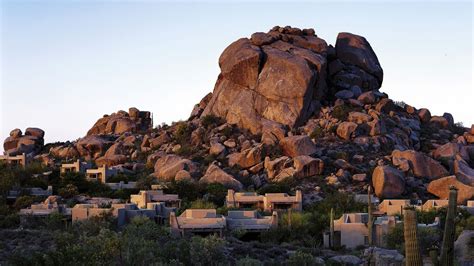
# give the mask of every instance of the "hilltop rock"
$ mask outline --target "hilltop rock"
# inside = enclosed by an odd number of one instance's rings
[[[372,182],[374,189],[376,195],[381,198],[396,198],[400,196],[404,192],[405,188],[405,183],[403,173],[397,169],[389,166],[377,166],[374,170],[372,176]]]
[[[45,132],[41,129],[37,128],[27,128],[23,136],[21,129],[15,129],[10,132],[10,136],[5,139],[3,146],[5,154],[13,156],[22,154],[23,153],[33,156],[37,154],[40,150],[41,151],[44,145],[44,136]]]
[[[199,181],[200,183],[204,183],[208,184],[213,183],[219,183],[223,185],[227,188],[230,188],[239,191],[243,189],[243,185],[237,180],[234,177],[227,173],[218,166],[215,164],[211,164],[208,168],[205,174]]]
[[[449,174],[447,170],[437,161],[427,156],[422,153],[411,150],[402,151],[398,150],[394,150],[392,153],[392,161],[395,166],[398,166],[408,162],[410,168],[413,172],[414,176],[419,177],[425,177],[431,179],[435,179]]]
[[[212,96],[200,117],[212,114],[224,118],[231,124],[236,124],[240,127],[248,129],[254,134],[261,133],[264,121],[272,121],[291,128],[304,124],[307,120],[319,107],[319,101],[329,98],[333,98],[335,93],[340,90],[355,88],[359,89],[349,91],[353,96],[353,91],[360,94],[361,90],[377,90],[381,85],[383,77],[383,72],[376,56],[369,44],[363,37],[348,33],[340,33],[337,38],[335,51],[331,52],[334,57],[329,68],[330,75],[328,75],[328,55],[331,49],[324,40],[319,38],[310,31],[287,27],[275,27],[267,33],[254,33],[251,38],[241,38],[227,47],[219,58],[219,64],[221,71],[216,83]],[[330,95],[328,84],[333,87]]]
[[[464,204],[468,200],[474,197],[474,187],[465,184],[461,182],[454,176],[448,176],[430,182],[427,188],[427,191],[441,199],[448,199],[449,195],[449,186],[455,186],[458,190],[458,198],[457,200],[458,204]]]
[[[149,130],[152,126],[152,121],[150,112],[146,111],[140,111],[136,108],[130,108],[128,113],[124,111],[119,111],[110,115],[104,115],[104,117],[100,118],[87,133],[87,136],[93,135],[112,134],[120,135],[126,132],[134,132]]]

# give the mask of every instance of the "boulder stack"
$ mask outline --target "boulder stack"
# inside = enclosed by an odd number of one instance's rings
[[[315,34],[313,29],[307,29],[301,30],[297,28],[276,26],[267,33],[260,32],[252,34],[250,38],[241,38],[227,47],[219,58],[219,64],[221,71],[216,83],[212,97],[206,105],[201,116],[212,114],[226,119],[228,123],[235,124],[243,128],[249,129],[253,133],[261,133],[265,121],[272,121],[291,128],[304,124],[311,115],[319,108],[321,101],[332,99],[337,92],[343,90],[350,90],[352,97],[356,97],[362,92],[380,89],[383,78],[383,71],[375,54],[367,40],[363,37],[349,33],[342,33],[338,35],[335,48],[329,45]]]
[[[20,129],[15,129],[10,132],[10,136],[5,139],[3,146],[5,154],[12,156],[18,155],[24,153],[28,155],[35,155],[43,149],[44,143],[44,137],[45,133],[42,129],[36,128],[26,128],[24,136]]]

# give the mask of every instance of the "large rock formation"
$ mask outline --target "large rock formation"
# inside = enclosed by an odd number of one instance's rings
[[[250,39],[242,38],[236,41],[226,48],[218,60],[221,71],[216,83],[214,91],[201,116],[212,114],[225,118],[227,122],[248,129],[253,133],[261,133],[263,125],[266,121],[272,121],[292,128],[303,124],[319,107],[321,101],[332,97],[339,90],[356,88],[363,91],[376,90],[382,85],[383,73],[377,58],[370,45],[363,37],[348,33],[339,33],[335,49],[317,36],[312,29],[301,30],[296,28],[286,27],[275,27],[267,33],[254,33]]]
[[[36,155],[43,148],[44,144],[44,136],[45,132],[41,129],[37,128],[26,128],[24,136],[20,129],[15,129],[10,132],[10,136],[5,139],[3,146],[5,154],[13,156],[18,155],[24,153],[30,155]]]
[[[396,198],[400,196],[404,192],[405,186],[405,181],[403,177],[403,173],[397,169],[389,166],[379,166],[374,169],[372,177],[372,181],[375,192],[376,195],[381,198]]]
[[[146,111],[140,111],[135,107],[130,108],[128,113],[124,111],[119,111],[110,115],[105,115],[96,122],[91,129],[87,132],[87,136],[91,135],[110,134],[115,134],[119,135],[128,132],[133,132],[146,131],[152,127],[152,120],[150,112]]]

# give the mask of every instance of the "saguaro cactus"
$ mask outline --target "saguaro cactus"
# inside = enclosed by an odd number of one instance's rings
[[[373,218],[372,209],[371,192],[371,188],[369,184],[368,189],[368,242],[369,246],[372,246],[373,244]]]
[[[330,248],[334,248],[334,210],[335,209],[331,208],[330,213],[330,231],[329,242]]]
[[[455,220],[457,204],[457,190],[454,186],[450,186],[449,201],[443,237],[443,242],[441,250],[440,265],[447,266],[454,265],[454,252],[455,230]]]
[[[406,266],[422,266],[422,259],[419,246],[417,235],[417,225],[416,212],[413,207],[405,207],[404,212],[404,234],[405,246]]]

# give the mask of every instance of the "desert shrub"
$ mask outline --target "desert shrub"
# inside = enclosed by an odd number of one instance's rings
[[[223,122],[221,118],[211,114],[209,115],[208,115],[201,117],[201,124],[206,128],[214,127],[219,125]]]
[[[345,121],[347,119],[349,112],[353,111],[353,108],[347,105],[339,105],[335,107],[334,106],[332,113],[331,111],[332,116],[336,118],[341,121]]]
[[[439,243],[441,240],[441,236],[442,232],[437,228],[425,227],[418,227],[418,238],[420,249],[422,253],[427,254],[429,248],[433,246],[433,244]],[[404,239],[403,222],[395,225],[384,238],[386,242],[388,248],[392,249],[396,249],[403,253],[404,253]]]
[[[206,186],[206,192],[207,190],[206,199],[209,201],[213,203],[217,206],[222,206],[224,203],[227,193],[227,188],[223,185],[219,183],[212,183]]]
[[[191,239],[190,252],[191,256],[193,260],[196,265],[218,265],[226,261],[224,254],[224,249],[225,241],[221,238],[217,236],[213,235],[208,237],[204,238],[196,236]]]
[[[182,144],[180,148],[176,151],[176,154],[181,156],[188,157],[189,157],[195,153],[196,153],[200,150],[198,148],[193,146],[189,145],[189,143],[185,143],[187,144]]]
[[[299,251],[299,250],[294,253],[290,255],[289,259],[286,261],[286,265],[295,266],[309,266],[317,264],[312,254],[301,251]]]
[[[66,199],[72,198],[73,197],[79,194],[78,187],[72,184],[67,184],[66,186],[59,189],[58,190],[58,194],[62,197]]]
[[[227,127],[225,127],[220,133],[228,138],[230,138],[232,136],[234,129],[233,131],[233,127],[229,126]]]
[[[176,142],[182,145],[186,145],[189,141],[192,132],[192,128],[185,122],[178,122],[176,125],[176,126],[173,137]]]
[[[257,190],[258,194],[264,195],[266,193],[289,193],[291,189],[290,190],[290,186],[287,183],[281,182],[277,183],[271,183],[264,186]]]
[[[280,145],[274,144],[276,145],[264,145],[264,153],[265,155],[270,157],[272,160],[279,157],[283,154],[283,152]]]
[[[466,130],[466,129],[463,124],[462,122],[458,122],[456,123],[450,128],[452,132],[458,135],[463,135]]]
[[[394,104],[399,107],[403,109],[407,104],[403,101],[394,101]]]
[[[256,259],[252,258],[248,257],[250,256],[245,256],[247,257],[240,259],[236,261],[236,266],[259,266],[264,265],[263,263]]]
[[[12,214],[0,215],[0,228],[15,228],[19,226],[20,224],[20,219],[19,215],[15,213],[10,213]]]
[[[19,196],[16,200],[12,207],[17,210],[23,209],[28,207],[36,201],[38,201],[38,199],[36,197],[32,196],[28,196],[24,195],[26,196]]]
[[[191,203],[189,207],[191,209],[215,209],[216,207],[216,205],[214,203],[200,199],[199,199],[192,202]]]
[[[324,129],[319,126],[316,126],[313,130],[310,135],[310,138],[315,139],[316,139],[324,137]]]

